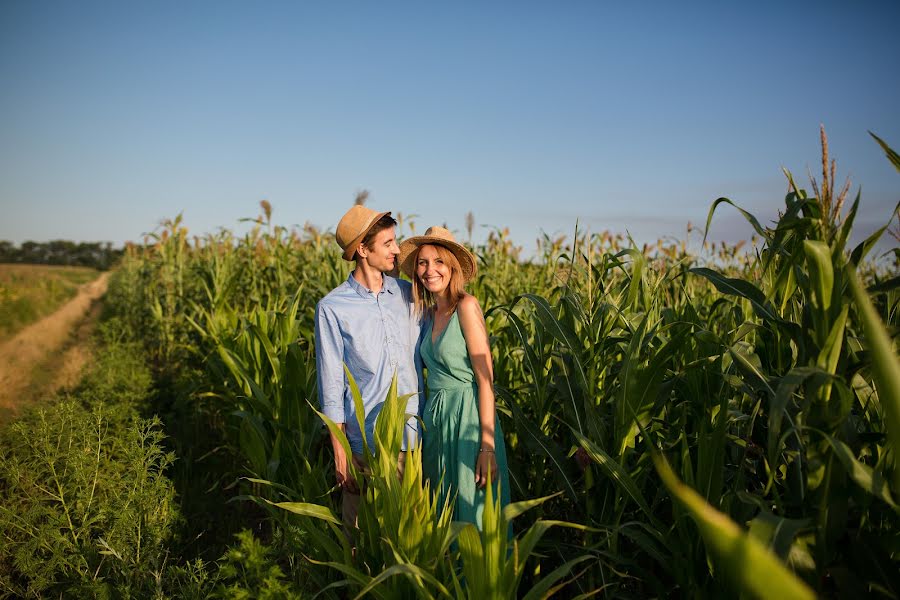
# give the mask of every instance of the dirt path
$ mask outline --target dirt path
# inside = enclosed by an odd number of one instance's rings
[[[106,272],[95,280],[82,286],[75,297],[54,313],[27,327],[10,340],[0,344],[0,421],[17,412],[19,408],[44,396],[50,395],[62,388],[77,383],[79,373],[89,359],[88,341],[100,309],[98,301],[106,291],[110,273]]]

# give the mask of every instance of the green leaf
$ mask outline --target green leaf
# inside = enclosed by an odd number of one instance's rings
[[[338,441],[344,451],[348,461],[348,468],[355,479],[358,474],[351,458],[352,452],[346,435],[339,426],[323,413],[315,409],[313,405],[307,401],[307,402],[312,409],[326,425],[330,432]]]
[[[852,294],[855,300],[859,317],[866,335],[866,344],[870,349],[873,376],[878,387],[879,400],[885,412],[884,425],[895,455],[900,454],[900,362],[894,350],[892,342],[871,301],[858,280],[856,273],[848,267],[847,272]],[[894,460],[894,490],[900,490],[900,460]]]
[[[870,136],[874,138],[884,151],[888,159],[899,172],[900,170],[900,156],[883,140],[872,132],[869,131]]]
[[[360,599],[372,592],[385,581],[391,577],[402,575],[406,576],[416,583],[420,580],[424,581],[435,587],[442,597],[453,598],[448,590],[432,574],[413,564],[407,563],[401,563],[387,568],[369,582],[359,593],[355,598]]]
[[[876,294],[890,292],[900,287],[900,275],[899,275],[871,286],[866,290],[870,294]]]
[[[542,432],[533,421],[525,416],[513,398],[509,396],[507,403],[511,410],[520,435],[529,447],[547,457],[550,465],[559,483],[577,506],[578,500],[578,494],[570,477],[570,464],[562,450],[554,440]]]
[[[239,443],[241,452],[250,462],[255,474],[262,476],[267,474],[267,466],[268,460],[267,449],[271,447],[268,435],[259,417],[239,410],[239,412],[233,413],[241,419],[239,429]]]
[[[795,367],[778,381],[774,397],[769,410],[768,443],[768,454],[770,466],[776,464],[776,455],[781,449],[778,441],[781,435],[782,421],[787,414],[786,409],[797,388],[813,376],[822,374],[822,370],[811,367]]]
[[[760,318],[780,323],[782,320],[767,301],[764,294],[756,286],[749,282],[741,279],[727,277],[711,269],[698,267],[689,269],[689,272],[695,273],[709,280],[719,292],[726,294],[745,298],[750,301],[755,313]]]
[[[484,551],[481,539],[477,529],[474,524],[469,523],[458,534],[457,538],[467,579],[469,579],[471,585],[476,589],[483,589],[485,585],[485,579],[491,575],[484,573]]]
[[[814,292],[813,302],[821,309],[826,311],[830,308],[834,279],[833,269],[831,257],[831,250],[828,245],[823,242],[814,240],[804,240],[803,244]]]
[[[709,211],[704,234],[704,243],[706,242],[712,218],[715,211],[718,206],[723,203],[727,203],[737,209],[752,226],[758,235],[764,238],[766,237],[766,232],[755,217],[751,214],[738,206],[728,198],[719,197],[712,205]]]
[[[829,435],[822,433],[834,450],[835,454],[850,476],[862,489],[885,502],[895,510],[899,508],[892,497],[887,481],[883,479],[880,472],[873,472],[872,468],[865,464],[858,461],[850,447],[841,441]]]
[[[820,352],[817,362],[817,366],[821,368],[829,374],[835,374],[844,338],[844,331],[849,309],[849,305],[845,305],[834,323],[827,339]]]
[[[510,522],[525,512],[535,507],[560,494],[562,492],[557,492],[557,493],[545,496],[541,498],[525,500],[511,503],[504,507],[502,511],[503,518],[506,522]]]
[[[364,453],[367,459],[372,455],[372,449],[369,448],[365,425],[365,410],[359,389],[347,365],[343,364],[345,374],[354,404],[354,410],[359,430],[362,434],[362,438],[364,449]],[[351,454],[348,452],[347,456],[349,461]]]
[[[513,300],[513,305],[523,298],[529,301],[534,307],[536,316],[543,327],[555,340],[568,350],[575,368],[576,381],[580,390],[587,390],[588,386],[584,370],[579,358],[582,347],[581,341],[569,327],[555,316],[547,300],[535,294],[524,294]],[[569,383],[568,371],[566,371],[565,382],[568,384],[566,390],[573,407],[573,413],[579,431],[584,431],[575,391]]]
[[[342,520],[335,516],[330,509],[324,506],[312,503],[296,502],[274,502],[267,500],[265,501],[272,505],[298,515],[309,517],[332,523],[339,526],[343,525]]]
[[[591,458],[611,480],[619,486],[635,501],[651,522],[656,522],[652,510],[629,473],[619,463],[614,460],[603,450],[578,432],[572,430],[578,442]]]
[[[759,358],[754,354],[749,353],[742,342],[733,345],[729,350],[730,355],[735,359],[734,363],[754,385],[755,389],[765,390],[770,396],[774,396],[774,391],[771,387],[767,378],[761,370]]]
[[[645,316],[641,321],[629,342],[622,365],[619,377],[620,381],[619,391],[616,397],[614,408],[615,420],[614,449],[617,456],[622,456],[626,447],[630,445],[638,429],[637,421],[646,403],[646,396],[649,391],[649,382],[645,382],[647,369],[641,369],[641,359],[640,354],[644,344],[644,333],[649,319]]]
[[[772,550],[783,560],[788,559],[793,541],[799,532],[810,527],[813,522],[809,519],[791,519],[778,516],[766,510],[762,510],[749,524],[749,533]]]
[[[553,585],[560,579],[564,577],[577,565],[594,558],[590,556],[581,556],[565,563],[544,577],[523,596],[521,600],[534,600],[543,599],[549,597]]]
[[[859,265],[865,257],[878,241],[883,233],[887,229],[889,224],[887,224],[878,229],[869,236],[852,251],[849,260],[854,265]]]
[[[731,581],[739,593],[746,593],[760,599],[775,598],[790,598],[814,600],[816,595],[804,582],[795,575],[770,551],[754,537],[743,531],[729,518],[705,502],[697,492],[680,482],[666,461],[659,455],[654,455],[654,463],[663,482],[673,495],[694,519],[709,553],[720,567],[724,576]]]

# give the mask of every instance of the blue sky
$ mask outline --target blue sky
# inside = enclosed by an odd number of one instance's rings
[[[808,169],[819,172],[818,127],[825,124],[841,181],[847,174],[863,193],[858,236],[886,222],[900,195],[900,177],[866,132],[872,130],[900,150],[900,60],[895,35],[900,2],[682,3],[542,2],[66,2],[3,0],[0,9],[0,240],[138,240],[160,222],[181,212],[192,233],[211,232],[257,214],[261,198],[272,202],[276,224],[333,227],[360,189],[369,189],[371,207],[417,215],[418,229],[440,222],[462,231],[465,213],[473,211],[478,225],[509,227],[515,240],[528,247],[540,233],[571,233],[577,219],[584,228],[632,233],[640,242],[666,235],[683,236],[687,222],[703,225],[711,202],[725,195],[767,222],[775,217],[785,194],[784,166],[806,185]],[[714,221],[711,239],[738,240],[752,233],[735,211],[722,209]],[[487,230],[476,226],[476,241]]]

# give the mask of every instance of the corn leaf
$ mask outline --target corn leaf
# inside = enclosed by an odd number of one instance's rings
[[[896,458],[900,451],[900,363],[889,336],[878,316],[871,301],[859,282],[855,272],[849,268],[847,270],[849,282],[870,351],[873,375],[878,387],[879,400],[885,414],[885,427]],[[894,460],[893,486],[894,490],[900,490],[900,460]]]
[[[656,454],[654,460],[657,470],[665,485],[679,502],[693,517],[710,554],[722,568],[725,575],[733,584],[738,592],[762,599],[773,598],[812,600],[816,597],[811,589],[795,575],[770,551],[754,537],[743,531],[729,518],[706,503],[697,492],[681,483],[664,459]]]
[[[749,533],[771,549],[783,560],[788,559],[793,541],[799,532],[812,526],[811,519],[792,519],[778,516],[766,510],[762,510],[749,524]]]
[[[334,515],[330,509],[324,506],[312,503],[296,502],[272,502],[267,500],[267,502],[272,505],[298,515],[314,518],[332,523],[339,526],[342,526],[342,521]]]
[[[763,237],[766,237],[766,232],[755,217],[750,213],[741,208],[728,198],[721,197],[714,201],[709,211],[705,228],[703,240],[705,244],[708,235],[709,229],[713,215],[716,209],[720,204],[725,203],[730,205],[737,209],[752,226],[756,233]]]
[[[875,139],[884,151],[888,159],[895,168],[900,172],[900,156],[883,140],[871,131],[869,131],[870,136]]]
[[[851,448],[841,441],[826,434],[822,434],[834,450],[835,454],[850,476],[862,489],[885,502],[895,510],[900,509],[893,499],[887,481],[882,477],[880,472],[875,471],[867,465],[857,460]]]
[[[575,566],[593,558],[590,556],[582,556],[568,561],[544,577],[523,596],[521,600],[537,600],[549,597],[552,593],[551,589],[557,581],[568,575]]]
[[[656,520],[650,507],[627,470],[623,467],[598,446],[579,433],[572,430],[579,444],[587,453],[591,459],[599,465],[601,469],[613,482],[621,487],[637,504],[645,514],[652,522]]]

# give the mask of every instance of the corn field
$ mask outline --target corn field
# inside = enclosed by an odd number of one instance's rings
[[[872,236],[855,246],[849,244],[860,196],[845,205],[847,189],[837,190],[826,150],[822,177],[808,193],[791,179],[777,221],[767,226],[723,197],[711,205],[705,230],[714,232],[718,213],[739,210],[755,240],[747,247],[707,244],[699,254],[690,253],[684,240],[639,247],[621,236],[576,231],[572,238],[540,238],[534,258],[526,261],[505,230],[497,229],[478,247],[479,275],[469,288],[485,309],[493,356],[498,409],[507,438],[513,505],[486,511],[484,531],[452,522],[422,481],[420,455],[412,451],[402,480],[388,458],[399,449],[403,404],[391,393],[379,420],[355,549],[343,535],[326,422],[317,411],[313,327],[314,304],[349,275],[332,234],[312,227],[293,231],[273,224],[271,207],[265,201],[249,232],[191,237],[180,217],[166,222],[141,246],[129,246],[113,278],[107,304],[143,342],[158,378],[191,382],[187,403],[223,441],[230,477],[210,489],[254,515],[281,568],[304,595],[327,597],[423,598],[666,597],[900,597],[900,365],[898,359],[900,249],[878,257],[871,250],[882,236],[900,240],[896,209]],[[398,226],[401,238],[416,231],[408,217]],[[191,466],[201,478],[204,462]]]

